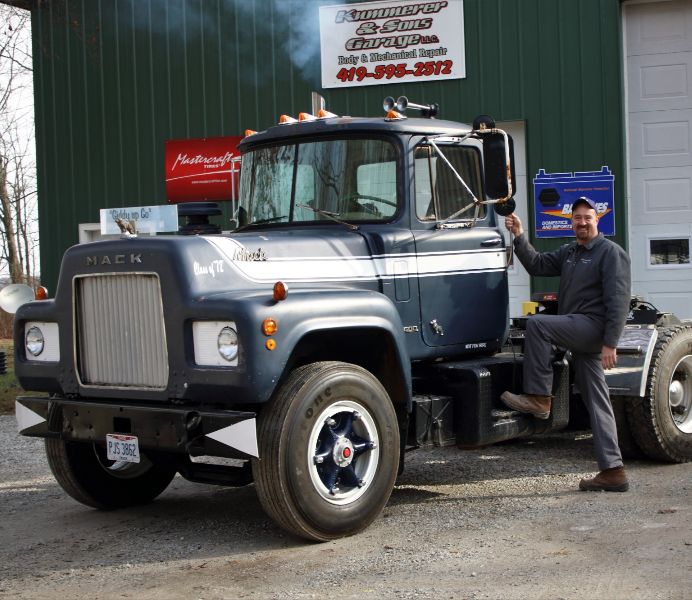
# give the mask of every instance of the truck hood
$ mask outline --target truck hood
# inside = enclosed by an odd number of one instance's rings
[[[294,288],[343,286],[378,289],[382,278],[388,275],[386,256],[373,256],[366,238],[359,233],[334,227],[299,230],[244,232],[227,236],[162,236],[102,241],[71,247],[65,255],[57,297],[63,290],[69,298],[73,277],[118,272],[158,273],[164,287],[175,281],[191,295],[198,297],[216,293],[268,288],[280,280]]]

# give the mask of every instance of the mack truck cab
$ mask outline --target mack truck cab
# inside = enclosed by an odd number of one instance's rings
[[[288,119],[262,132],[248,132],[243,142],[237,229],[229,234],[139,237],[126,231],[120,239],[73,246],[64,254],[55,298],[22,304],[15,316],[15,372],[23,388],[43,394],[18,397],[16,411],[20,434],[45,438],[48,461],[60,486],[77,501],[96,508],[121,508],[154,500],[178,473],[191,481],[228,485],[255,485],[264,510],[284,529],[305,539],[328,540],[359,532],[376,519],[389,498],[408,449],[445,444],[471,447],[567,427],[575,393],[570,383],[569,357],[556,351],[553,411],[546,422],[507,410],[498,399],[504,388],[521,386],[521,326],[509,328],[507,268],[510,256],[500,218],[514,209],[513,142],[489,117],[479,117],[471,126],[435,118],[437,105],[414,105],[424,114],[419,118],[405,117],[406,99],[385,100],[385,117],[363,118],[323,113]],[[692,334],[688,325],[654,310],[654,315],[626,331],[622,348],[630,363],[610,389],[623,400],[618,414],[634,445],[656,458],[679,461],[692,458]],[[653,312],[642,303],[633,306],[633,318]]]

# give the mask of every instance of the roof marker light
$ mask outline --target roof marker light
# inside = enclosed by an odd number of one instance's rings
[[[282,114],[279,119],[279,124],[293,124],[298,122],[298,120],[288,115]]]
[[[249,129],[246,129],[245,132],[245,137],[247,137],[253,135],[257,133],[257,131]]]
[[[386,113],[385,121],[402,120],[407,118],[407,117],[394,110],[391,110]]]
[[[303,122],[304,121],[312,121],[317,120],[317,117],[309,113],[305,112],[301,112],[298,117],[299,121]]]
[[[339,116],[325,109],[320,109],[317,114],[317,118],[321,119],[334,118],[335,118]]]

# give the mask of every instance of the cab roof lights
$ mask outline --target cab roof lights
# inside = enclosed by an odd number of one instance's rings
[[[298,120],[293,117],[290,116],[285,114],[282,114],[279,119],[278,123],[281,124],[291,124],[298,123]]]
[[[325,109],[320,109],[317,114],[317,119],[321,119],[335,118],[339,116]]]
[[[249,129],[246,129],[245,132],[245,137],[247,137],[253,135],[257,133],[257,131]]]
[[[401,120],[406,119],[408,118],[404,115],[403,115],[395,110],[389,110],[386,115],[385,120],[386,121]]]
[[[299,113],[298,119],[300,122],[317,120],[317,117],[309,113],[305,112],[300,112],[302,113]]]

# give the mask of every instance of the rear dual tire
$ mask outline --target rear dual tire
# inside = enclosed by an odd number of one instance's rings
[[[625,399],[625,413],[630,435],[635,445],[628,448],[630,456],[635,455],[638,448],[647,457],[658,460],[681,463],[692,460],[692,327],[685,325],[676,325],[660,329],[650,365],[645,396]]]

